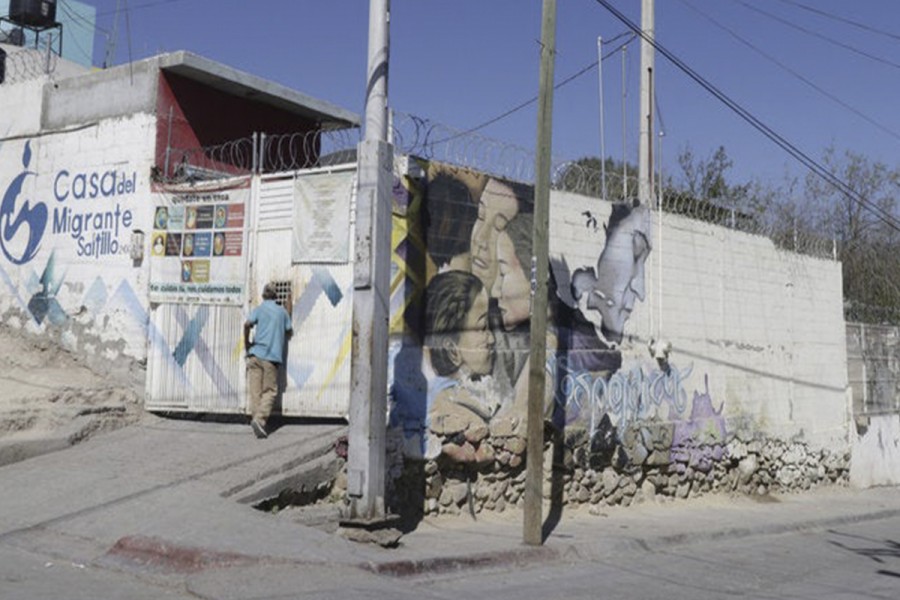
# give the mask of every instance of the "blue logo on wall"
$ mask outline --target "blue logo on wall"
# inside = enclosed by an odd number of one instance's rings
[[[9,261],[18,265],[25,264],[34,258],[38,251],[41,240],[45,231],[48,219],[48,210],[45,204],[37,201],[32,207],[30,200],[25,200],[16,215],[16,200],[22,192],[23,184],[27,178],[37,174],[28,170],[31,158],[30,142],[26,142],[22,160],[24,169],[12,182],[4,194],[0,208],[0,249]],[[27,227],[27,241],[23,249],[10,248],[12,241],[24,231],[23,227]]]

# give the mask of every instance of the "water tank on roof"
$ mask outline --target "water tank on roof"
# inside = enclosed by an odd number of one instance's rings
[[[36,27],[48,27],[54,25],[56,21],[56,12],[57,4],[56,0],[10,0],[9,5],[9,20],[15,23],[22,25]]]

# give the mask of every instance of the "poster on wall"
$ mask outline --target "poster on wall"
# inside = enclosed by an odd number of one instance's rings
[[[345,263],[349,261],[350,245],[350,208],[354,185],[354,171],[346,171],[304,175],[296,178],[294,188],[294,215],[292,251],[292,262],[296,264],[301,263]]]
[[[249,179],[227,185],[219,183],[159,190],[156,195],[153,229],[150,234],[150,302],[190,302],[214,304],[241,304],[245,290],[247,239],[247,220],[250,192]]]

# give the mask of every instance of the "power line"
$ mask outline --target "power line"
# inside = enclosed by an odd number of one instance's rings
[[[92,22],[73,8],[68,6],[68,2],[63,0],[58,4],[64,13],[70,17],[72,23],[79,26],[84,30],[88,30],[92,33],[96,30],[109,36],[109,31]]]
[[[820,33],[798,25],[750,4],[742,0],[732,0],[748,9],[774,20],[786,26],[823,40],[827,42],[872,60],[895,68],[900,69],[900,64],[874,55],[839,41]]]
[[[900,224],[895,218],[880,207],[867,200],[843,181],[771,128],[696,72],[652,37],[644,33],[642,29],[620,12],[607,0],[594,0],[653,47],[659,53],[730,109],[811,171],[844,194],[850,200],[859,204],[888,226],[900,232]]]
[[[800,73],[758,47],[731,29],[699,9],[687,0],[679,0],[686,6],[707,20],[759,54],[816,91],[868,122],[882,131],[900,140],[900,134],[887,126],[868,116],[818,85]]]
[[[430,143],[433,145],[442,144],[473,133],[491,125],[525,108],[538,101],[538,96],[535,96],[519,104],[501,114],[473,127],[442,139]],[[576,79],[598,66],[599,61],[594,61],[582,69],[555,85],[553,89],[556,90]],[[629,44],[635,39],[636,35],[632,33],[629,38],[602,57],[602,60],[605,60]],[[625,32],[609,40],[609,43],[629,34]]]
[[[794,0],[777,0],[779,1],[819,15],[837,21],[853,26],[868,32],[884,36],[895,40],[900,41],[900,35],[887,31],[878,29],[871,26],[836,15]]]
[[[132,12],[143,9],[150,8],[166,4],[170,4],[183,1],[185,0],[157,0],[140,4],[123,9],[126,12]],[[97,17],[111,15],[120,12],[119,9],[115,9],[97,13]]]

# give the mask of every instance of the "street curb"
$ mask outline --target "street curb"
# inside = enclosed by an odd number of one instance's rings
[[[625,552],[652,552],[674,547],[699,543],[741,539],[832,527],[900,516],[900,509],[888,509],[875,512],[816,519],[766,526],[759,528],[739,527],[696,533],[681,533],[651,537],[619,538],[611,543],[607,537],[597,543],[569,543],[556,546],[525,547],[497,552],[392,561],[372,561],[356,565],[360,568],[376,574],[401,578],[515,566],[526,566],[533,563],[565,560],[584,561],[596,560]]]
[[[454,556],[379,562],[372,561],[358,565],[358,567],[376,574],[402,578],[430,574],[438,574],[512,566],[523,566],[536,561],[551,561],[560,559],[567,553],[559,549],[544,546],[524,548],[488,553],[480,553],[463,556]]]

